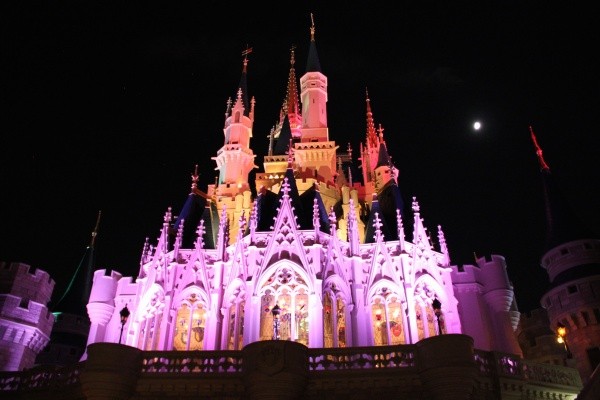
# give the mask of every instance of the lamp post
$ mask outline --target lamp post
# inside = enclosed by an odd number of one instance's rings
[[[273,336],[273,340],[279,340],[279,326],[280,322],[279,317],[281,310],[277,303],[272,309],[273,321],[273,329],[274,333]]]
[[[437,320],[438,331],[438,335],[439,335],[443,334],[440,320],[441,312],[441,302],[435,297],[432,303],[433,310]]]
[[[117,343],[121,344],[121,342],[124,326],[127,321],[128,317],[130,316],[130,312],[126,304],[120,311],[120,317],[121,327],[120,331],[119,342]]]
[[[564,344],[564,346],[567,356],[568,359],[572,358],[572,354],[568,346],[568,344],[566,338],[567,329],[566,326],[559,322],[557,325],[557,336],[558,334],[557,341],[559,343]]]

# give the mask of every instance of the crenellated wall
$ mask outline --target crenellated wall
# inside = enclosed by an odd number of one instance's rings
[[[16,371],[30,368],[34,365],[37,354],[48,344],[55,317],[49,312],[48,306],[55,283],[46,272],[38,269],[32,270],[28,264],[0,262],[0,370],[9,371]]]
[[[514,330],[517,326],[514,322],[515,317],[514,294],[513,287],[507,275],[505,258],[498,255],[491,255],[490,259],[483,257],[477,259],[477,265],[453,266],[451,275],[462,323],[463,332],[473,337],[477,348],[488,350],[493,350],[522,355],[522,351],[518,344]]]

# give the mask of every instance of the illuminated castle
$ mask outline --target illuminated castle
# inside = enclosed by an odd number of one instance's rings
[[[424,222],[417,199],[413,197],[406,208],[396,167],[391,163],[381,125],[376,129],[370,99],[366,95],[366,134],[356,161],[349,146],[343,153],[330,137],[327,120],[328,78],[320,69],[313,24],[311,28],[306,70],[296,85],[295,53],[292,49],[287,89],[281,112],[270,134],[269,148],[263,162],[263,172],[256,172],[254,194],[248,177],[256,165],[251,143],[256,102],[247,91],[248,51],[244,56],[242,74],[234,99],[227,102],[223,145],[213,158],[220,176],[205,191],[198,188],[198,170],[193,172],[191,193],[176,217],[168,208],[156,243],[146,242],[138,277],[123,277],[118,272],[96,271],[87,308],[91,323],[88,343],[119,342],[145,350],[239,350],[249,343],[276,338],[298,342],[312,348],[410,344],[439,334],[464,333],[474,337],[475,348],[521,354],[514,332],[519,316],[503,256],[478,259],[476,266],[452,267],[442,227],[434,228],[434,240]],[[121,332],[120,312],[125,306],[131,314]]]
[[[429,233],[416,197],[405,199],[398,170],[391,161],[381,125],[376,126],[368,92],[366,98],[364,136],[356,158],[350,145],[342,150],[330,137],[327,120],[328,79],[321,69],[312,25],[305,72],[297,82],[295,49],[291,51],[289,75],[282,108],[269,135],[268,149],[259,169],[251,144],[256,102],[247,91],[248,53],[244,52],[242,74],[233,99],[227,100],[222,146],[213,158],[219,173],[215,183],[200,189],[198,167],[192,173],[191,190],[178,214],[167,208],[156,243],[146,239],[137,276],[128,278],[113,270],[93,270],[93,234],[87,268],[77,268],[83,283],[63,299],[90,298],[83,302],[62,302],[69,313],[89,315],[88,343],[75,352],[72,337],[60,344],[65,332],[73,335],[72,318],[65,318],[46,354],[38,362],[48,364],[61,353],[82,354],[81,361],[56,368],[42,365],[25,372],[0,374],[0,390],[12,398],[116,399],[196,398],[269,399],[370,398],[374,396],[417,399],[576,399],[583,384],[576,369],[550,364],[561,357],[548,358],[535,343],[525,350],[541,362],[524,359],[515,334],[520,316],[502,255],[477,258],[476,265],[453,266],[443,231],[439,224]],[[535,342],[530,324],[521,326],[521,341]],[[545,348],[562,350],[547,334]],[[595,387],[577,399],[595,399]],[[551,314],[552,323],[564,316]],[[85,312],[76,308],[87,303]]]

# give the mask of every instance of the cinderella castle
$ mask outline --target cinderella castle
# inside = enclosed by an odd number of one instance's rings
[[[213,158],[218,174],[213,184],[200,188],[198,166],[191,174],[191,189],[181,210],[166,209],[156,240],[146,239],[137,276],[124,276],[116,271],[83,266],[78,272],[83,283],[72,290],[70,304],[77,304],[85,319],[82,345],[74,353],[83,372],[70,376],[96,398],[160,398],[171,386],[183,399],[205,391],[168,383],[139,383],[147,374],[176,371],[183,380],[195,371],[235,375],[257,363],[264,376],[279,376],[278,383],[288,385],[289,393],[284,397],[271,380],[272,397],[260,393],[258,372],[231,385],[228,398],[301,398],[317,398],[320,389],[334,397],[344,392],[341,379],[308,377],[287,364],[308,363],[307,371],[340,370],[349,383],[355,368],[373,373],[395,368],[420,366],[401,379],[365,377],[410,398],[444,398],[485,399],[488,393],[503,393],[500,398],[543,398],[574,399],[582,386],[576,370],[563,365],[563,356],[549,357],[557,346],[545,353],[545,364],[525,364],[517,332],[521,318],[502,255],[476,258],[476,265],[453,266],[442,227],[425,223],[417,197],[405,198],[397,169],[390,159],[382,125],[377,125],[368,92],[365,97],[365,131],[356,153],[351,144],[343,148],[330,137],[327,114],[328,79],[320,65],[313,22],[303,75],[296,79],[296,49],[291,50],[289,72],[282,108],[270,133],[265,159],[257,160],[252,148],[255,108],[259,106],[247,89],[250,50],[245,52],[237,91],[227,101],[221,146]],[[121,389],[120,395],[98,395],[102,384],[91,384],[93,367],[99,375]],[[509,383],[475,378],[499,364]],[[113,377],[98,365],[98,357],[110,359],[115,353]],[[37,352],[50,340],[48,327],[37,338]],[[227,385],[211,375],[210,393],[219,392],[218,385]],[[584,249],[598,258],[598,240]],[[46,349],[66,344],[58,334]],[[369,384],[360,388],[366,394],[380,390]],[[134,362],[136,379],[130,377],[128,363]],[[447,368],[451,369],[428,376],[431,368]],[[516,373],[530,384],[517,383]],[[89,398],[72,393],[69,398]],[[538,160],[545,164],[538,146]],[[462,361],[453,364],[453,354]]]
[[[328,78],[321,70],[315,38],[315,29],[312,25],[305,72],[297,85],[294,53],[292,49],[286,95],[277,124],[271,132],[268,153],[262,162],[264,172],[256,172],[254,199],[249,175],[258,162],[251,146],[256,102],[247,91],[248,58],[244,58],[241,79],[235,96],[227,102],[222,146],[213,158],[220,175],[206,190],[197,187],[198,170],[192,176],[191,192],[182,210],[167,210],[157,242],[146,242],[138,277],[123,277],[119,273],[96,270],[87,307],[91,323],[88,344],[120,340],[120,311],[126,306],[131,314],[123,330],[122,342],[143,350],[237,350],[256,341],[276,339],[293,341],[316,348],[409,344],[443,333],[466,333],[474,338],[476,348],[521,354],[514,334],[519,318],[503,257],[479,260],[478,267],[453,268],[441,226],[427,229],[416,197],[406,205],[398,181],[398,171],[390,161],[382,128],[376,126],[368,94],[366,100],[366,127],[358,158],[360,175],[356,174],[352,151],[340,152],[340,146],[330,137],[327,118]],[[438,238],[434,247],[432,232]]]

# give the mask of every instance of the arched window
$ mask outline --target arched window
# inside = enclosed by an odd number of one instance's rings
[[[323,308],[324,340],[324,347],[346,347],[347,343],[346,334],[346,310],[344,301],[339,295],[335,294],[336,290],[335,285],[331,284],[328,290],[324,293]]]
[[[374,302],[371,307],[371,314],[374,343],[375,346],[388,345],[388,326],[386,316],[385,304],[380,298],[376,298]]]
[[[232,304],[229,308],[228,333],[227,350],[240,350],[243,346],[243,334],[244,314],[244,310],[245,302],[241,301]]]
[[[405,322],[402,304],[398,295],[390,291],[384,287],[378,291],[371,304],[371,316],[374,345],[378,346],[392,344],[406,344]]]
[[[395,296],[391,300],[388,304],[387,310],[387,314],[389,319],[389,323],[390,341],[391,344],[406,344],[405,331],[403,327],[403,319],[402,306]]]
[[[329,348],[334,347],[333,333],[334,331],[334,323],[332,309],[333,311],[332,301],[332,297],[331,293],[327,292],[324,295],[323,317],[324,333],[324,347]]]
[[[261,288],[260,340],[272,340],[275,335],[275,326],[272,311],[276,304],[280,308],[279,321],[277,327],[279,339],[284,340],[293,340],[308,346],[309,330],[308,301],[308,287],[302,278],[291,268],[285,264],[280,266]]]
[[[434,336],[438,334],[437,319],[433,306],[433,302],[437,297],[435,291],[426,282],[422,281],[416,285],[414,294],[415,300],[415,304],[414,306],[416,322],[418,330],[418,340]]]
[[[204,333],[206,318],[206,307],[193,292],[187,299],[183,301],[177,312],[176,322],[174,327],[173,350],[202,350],[204,346]]]
[[[338,340],[337,347],[347,347],[346,328],[346,314],[345,316],[346,311],[344,301],[338,297],[336,302],[337,308],[336,306],[337,322],[337,334],[338,332],[337,338]]]

